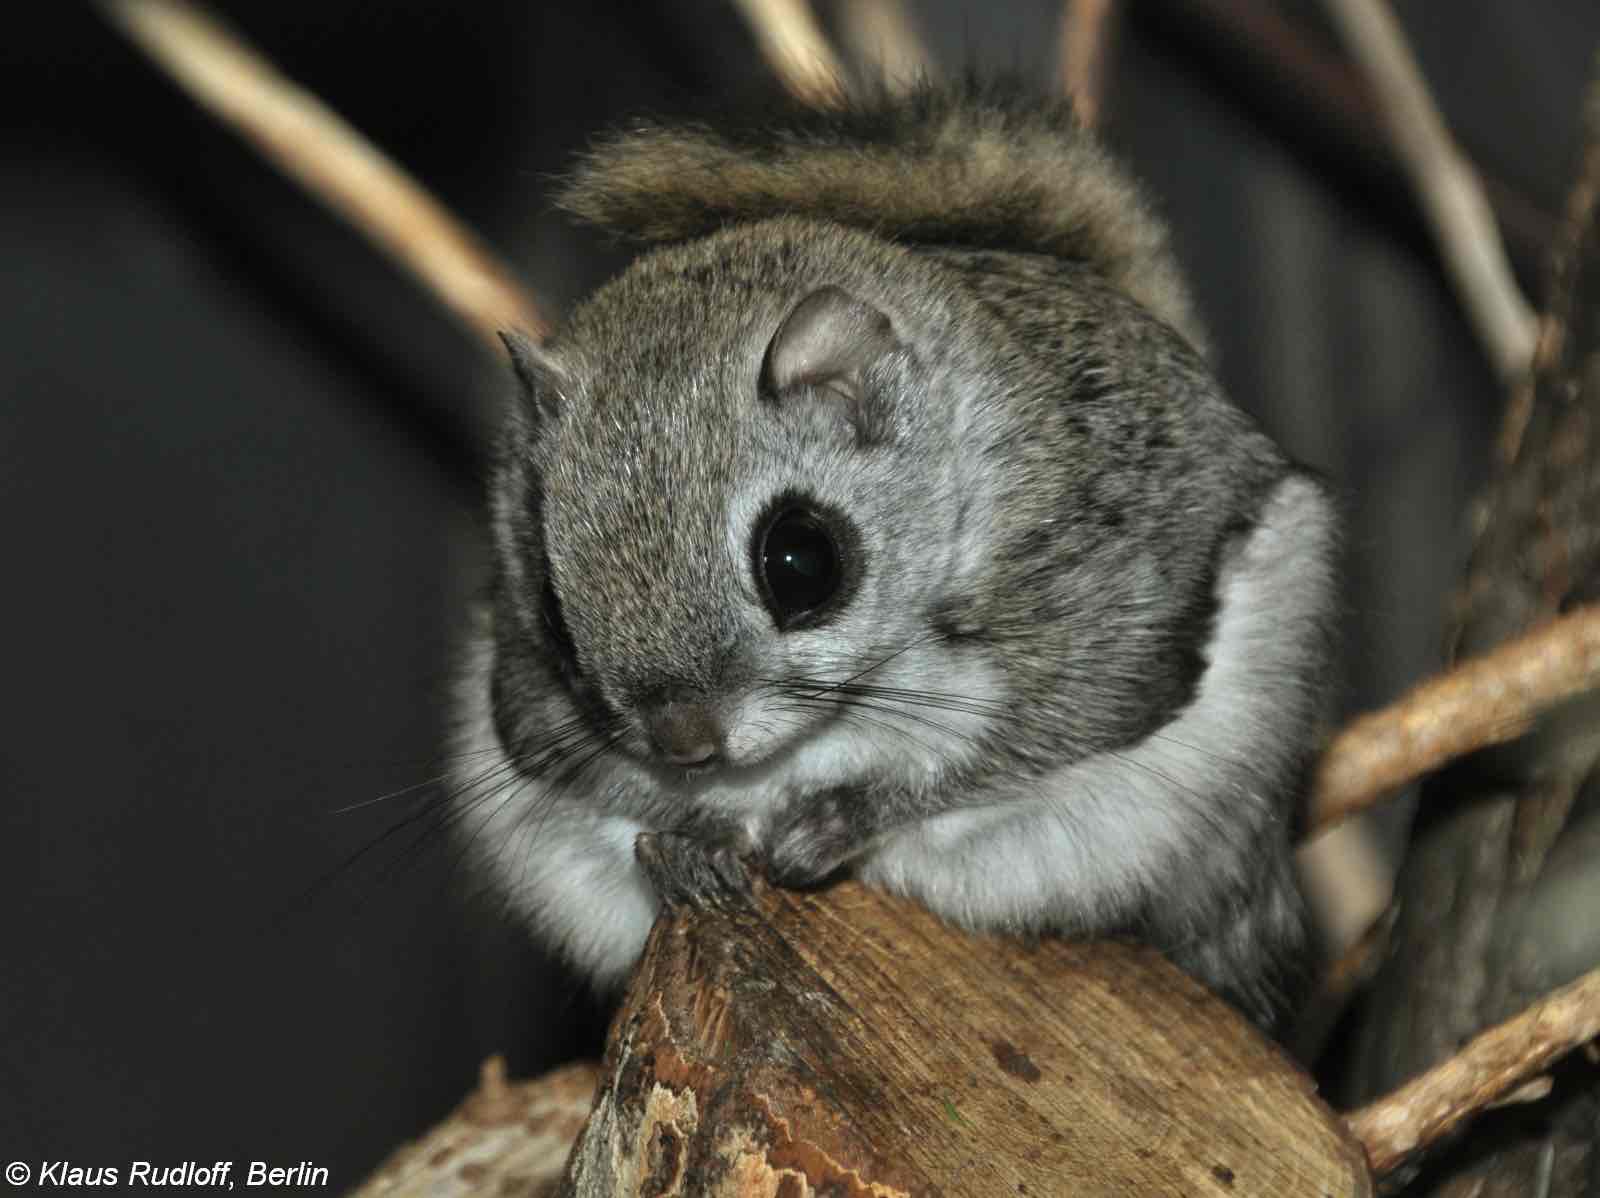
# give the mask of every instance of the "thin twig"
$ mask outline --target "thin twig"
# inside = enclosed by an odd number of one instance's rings
[[[1571,310],[1573,290],[1582,266],[1582,246],[1590,239],[1600,201],[1600,52],[1596,53],[1582,108],[1584,140],[1575,181],[1568,195],[1564,216],[1551,253],[1549,295],[1540,322],[1535,361],[1535,375],[1553,368],[1560,358],[1567,337],[1566,316]],[[1505,414],[1497,444],[1498,463],[1502,469],[1511,467],[1520,453],[1522,439],[1533,412],[1536,392],[1535,379],[1531,376],[1517,385]]]
[[[1132,0],[1123,7],[1141,30],[1221,82],[1230,96],[1243,102],[1282,138],[1347,186],[1370,195],[1392,227],[1410,223],[1417,211],[1391,140],[1372,136],[1381,119],[1370,82],[1344,56],[1328,50],[1277,0]],[[1478,162],[1475,167],[1496,214],[1497,225],[1512,244],[1513,254],[1529,267],[1543,267],[1559,222],[1556,212],[1492,170],[1489,163]]]
[[[1067,0],[1062,21],[1060,63],[1062,85],[1084,127],[1092,128],[1097,125],[1104,99],[1109,57],[1117,19],[1116,0]]]
[[[184,0],[98,0],[99,10],[204,107],[248,138],[273,162],[409,270],[464,323],[498,351],[500,330],[519,330],[538,338],[549,328],[530,294],[479,240],[426,191],[314,96],[282,76],[266,59],[208,13]]]
[[[935,74],[935,67],[929,50],[904,0],[853,0],[837,9],[837,34],[857,65],[867,64],[890,87],[902,90]]]
[[[1359,938],[1392,902],[1394,864],[1376,842],[1371,828],[1363,821],[1348,820],[1296,845],[1294,859],[1303,894],[1315,919],[1326,951],[1337,955]]]
[[[1511,1019],[1477,1035],[1456,1054],[1390,1094],[1348,1114],[1347,1124],[1365,1149],[1374,1174],[1384,1175],[1402,1164],[1407,1158],[1441,1139],[1473,1115],[1542,1074],[1557,1059],[1600,1036],[1600,969],[1554,992]]]
[[[1295,1019],[1291,1040],[1294,1056],[1302,1062],[1315,1063],[1353,997],[1372,982],[1382,966],[1399,912],[1398,906],[1389,905],[1371,924],[1321,975],[1311,995],[1302,1005]]]
[[[1390,792],[1471,751],[1521,736],[1541,713],[1600,684],[1600,606],[1590,606],[1558,618],[1418,686],[1389,707],[1354,720],[1335,739],[1322,758],[1314,778],[1308,828],[1313,834],[1374,804]]]
[[[803,102],[820,107],[839,105],[845,95],[841,64],[819,25],[807,0],[736,0],[755,36],[761,52],[788,91]]]
[[[1468,161],[1455,145],[1431,97],[1399,25],[1385,0],[1325,0],[1327,12],[1372,83],[1390,136],[1405,165],[1463,305],[1496,369],[1506,381],[1520,378],[1531,365],[1536,333],[1535,315],[1516,284],[1490,206]]]

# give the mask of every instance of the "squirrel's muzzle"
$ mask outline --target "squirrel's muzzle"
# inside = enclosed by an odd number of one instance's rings
[[[722,756],[724,730],[712,706],[706,703],[673,698],[641,705],[641,716],[653,748],[663,761],[676,765],[691,766],[711,764]]]

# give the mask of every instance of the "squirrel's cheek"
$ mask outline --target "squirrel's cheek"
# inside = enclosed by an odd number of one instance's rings
[[[790,694],[788,688],[761,688],[730,705],[723,744],[728,763],[738,766],[756,765],[770,758],[814,730],[825,719],[825,710],[797,695]]]

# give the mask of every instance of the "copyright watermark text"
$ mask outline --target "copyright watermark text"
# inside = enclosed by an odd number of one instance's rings
[[[329,1169],[306,1160],[289,1166],[253,1160],[237,1167],[233,1161],[164,1163],[137,1161],[114,1165],[86,1165],[68,1160],[32,1162],[12,1161],[4,1169],[5,1182],[14,1187],[55,1188],[166,1188],[186,1190],[252,1188],[261,1189],[326,1187],[329,1183]]]

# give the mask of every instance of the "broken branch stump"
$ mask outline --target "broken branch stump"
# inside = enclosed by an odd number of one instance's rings
[[[590,1109],[596,1088],[597,1068],[593,1062],[573,1063],[530,1081],[507,1082],[503,1060],[494,1056],[482,1066],[479,1086],[449,1116],[418,1139],[394,1151],[348,1198],[510,1198],[548,1198],[555,1194],[572,1145]]]
[[[847,882],[822,893],[785,892],[757,883],[753,898],[661,918],[614,1023],[593,1113],[575,1146],[562,1192],[580,1198],[625,1195],[839,1195],[1168,1194],[1331,1198],[1372,1193],[1362,1151],[1294,1063],[1223,1003],[1148,948],[1113,942],[1019,941],[961,934],[914,905]]]

